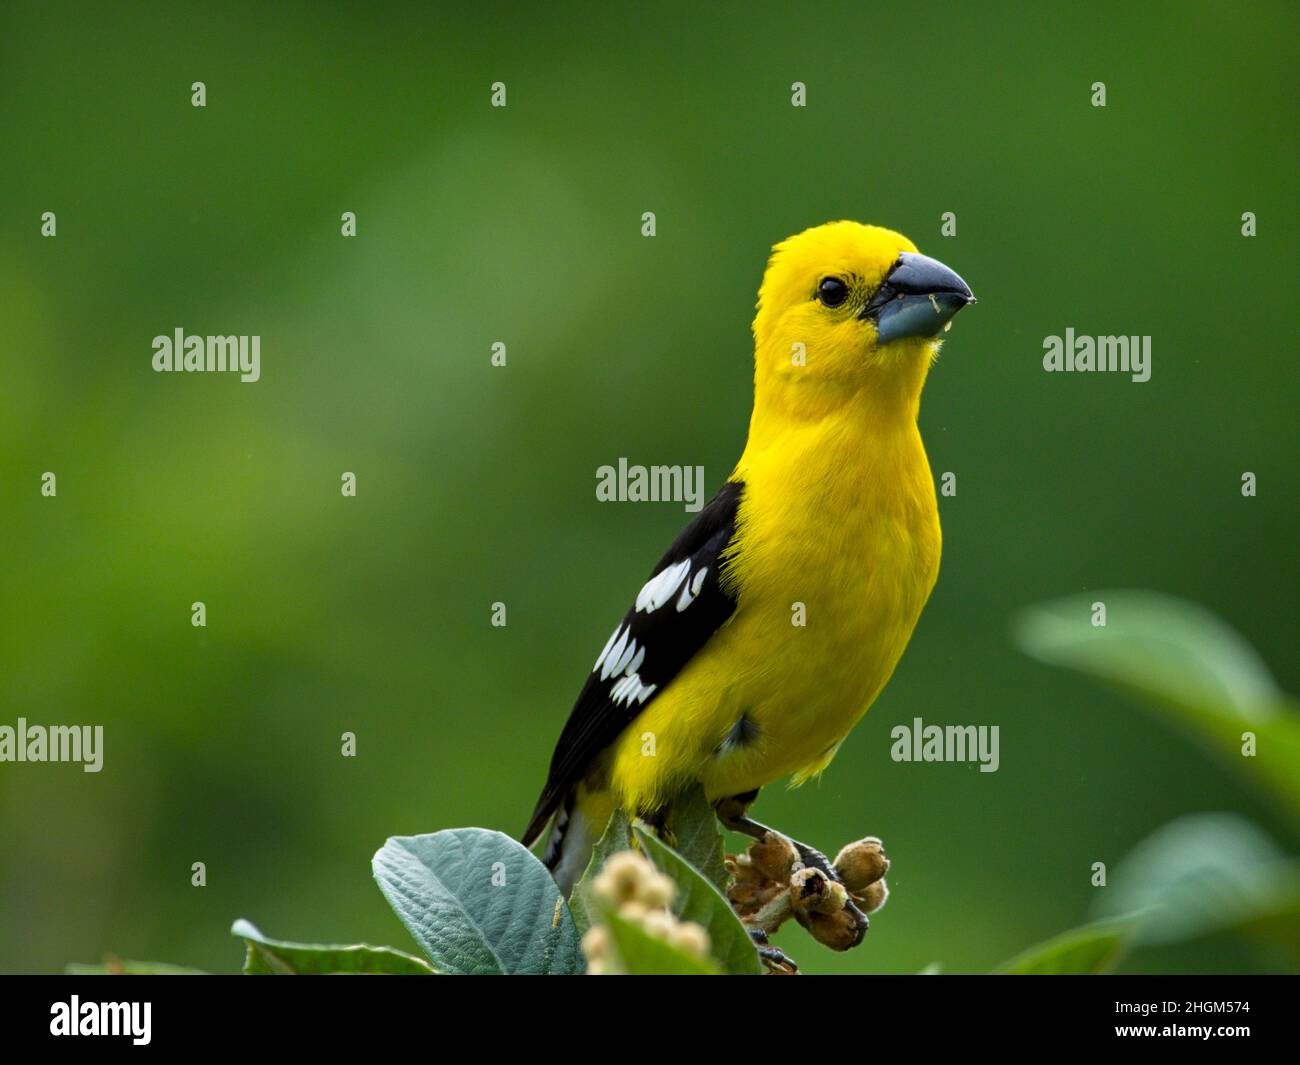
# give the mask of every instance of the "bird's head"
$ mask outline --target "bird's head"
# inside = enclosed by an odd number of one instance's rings
[[[763,278],[753,327],[756,341],[756,397],[813,414],[829,405],[842,404],[849,395],[862,394],[884,401],[915,401],[953,315],[975,299],[963,279],[944,264],[920,254],[908,238],[884,228],[842,220],[811,228],[776,245]]]

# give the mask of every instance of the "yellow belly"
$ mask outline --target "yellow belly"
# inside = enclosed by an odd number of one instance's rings
[[[827,448],[824,428],[805,442],[785,437],[779,450],[744,457],[736,472],[746,485],[739,516],[744,548],[732,567],[739,601],[735,615],[616,742],[609,765],[613,797],[631,811],[654,809],[694,781],[702,781],[710,798],[743,793],[793,774],[796,784],[821,771],[886,683],[902,654],[938,573],[941,533],[930,470],[915,425],[884,436],[854,426]],[[725,743],[743,716],[748,724],[741,743]]]

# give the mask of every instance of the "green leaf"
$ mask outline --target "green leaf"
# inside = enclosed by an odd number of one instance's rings
[[[1119,920],[1097,922],[1068,931],[1028,949],[995,970],[995,974],[1028,975],[1090,975],[1108,972],[1122,953],[1132,931],[1132,921]]]
[[[610,909],[602,909],[601,920],[609,930],[615,951],[627,975],[718,975],[718,969],[708,961],[688,954],[664,941],[651,936],[638,924],[626,920]]]
[[[629,818],[621,809],[616,809],[595,846],[583,875],[575,885],[569,897],[569,905],[578,935],[582,936],[598,917],[590,893],[590,882],[597,876],[607,860],[612,854],[633,848]]]
[[[271,939],[265,936],[249,921],[240,918],[233,923],[231,933],[246,940],[246,953],[243,971],[245,975],[383,974],[402,975],[431,975],[436,971],[424,960],[391,947],[376,947],[363,944],[345,945],[306,944]]]
[[[122,960],[113,958],[98,964],[72,963],[65,965],[65,975],[211,975],[204,971],[172,964],[159,962]]]
[[[374,857],[371,866],[382,893],[440,972],[479,974],[580,974],[584,966],[572,917],[553,879],[539,860],[517,842],[499,832],[476,828],[460,828],[419,836],[390,838]]]
[[[720,891],[725,892],[729,879],[724,863],[724,843],[714,808],[705,797],[703,787],[697,786],[673,803],[668,825],[674,841],[674,848],[692,867],[700,872]]]
[[[725,897],[705,876],[678,853],[639,825],[633,825],[633,831],[645,854],[659,870],[675,882],[678,890],[672,908],[677,917],[703,925],[710,937],[711,951],[728,974],[757,975],[763,971],[753,940]]]
[[[1237,711],[1240,716],[1269,711],[1277,701],[1278,691],[1272,677],[1251,646],[1223,622],[1200,606],[1158,593],[1138,590],[1109,590],[1048,602],[1023,612],[1016,630],[1022,645],[1032,655],[1119,683],[1152,697],[1182,704],[1208,703]],[[1092,624],[1092,602],[1105,603],[1107,624],[1099,627]]]
[[[1021,613],[1014,635],[1024,651],[1046,663],[1074,668],[1139,698],[1139,702],[1193,733],[1237,770],[1278,797],[1292,817],[1300,821],[1300,712],[1279,690],[1253,649],[1236,633],[1201,607],[1156,593],[1130,590],[1103,592],[1051,602]],[[1091,605],[1095,600],[1106,603],[1106,626],[1093,627]],[[1255,735],[1255,754],[1243,754],[1243,736],[1247,731]]]
[[[1300,862],[1286,857],[1259,828],[1237,814],[1215,813],[1186,816],[1160,828],[1135,847],[1114,870],[1109,887],[1098,897],[1099,914],[1135,913],[1139,916],[1138,939],[1144,943],[1171,944],[1225,931],[1267,931],[1271,939],[1300,955]]]

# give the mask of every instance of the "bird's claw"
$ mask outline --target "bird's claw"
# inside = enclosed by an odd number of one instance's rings
[[[801,862],[807,867],[816,868],[824,874],[832,881],[842,883],[842,878],[828,859],[819,851],[787,836],[784,836],[799,854]]]
[[[759,957],[769,974],[795,975],[799,972],[797,963],[780,949],[770,945],[767,933],[761,929],[750,929],[749,934],[755,945]]]

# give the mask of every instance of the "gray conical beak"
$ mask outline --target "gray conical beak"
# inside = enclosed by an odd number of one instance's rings
[[[877,328],[877,344],[908,337],[934,337],[943,329],[957,312],[975,300],[969,287],[960,276],[941,262],[923,255],[904,252],[859,316],[874,321]]]

